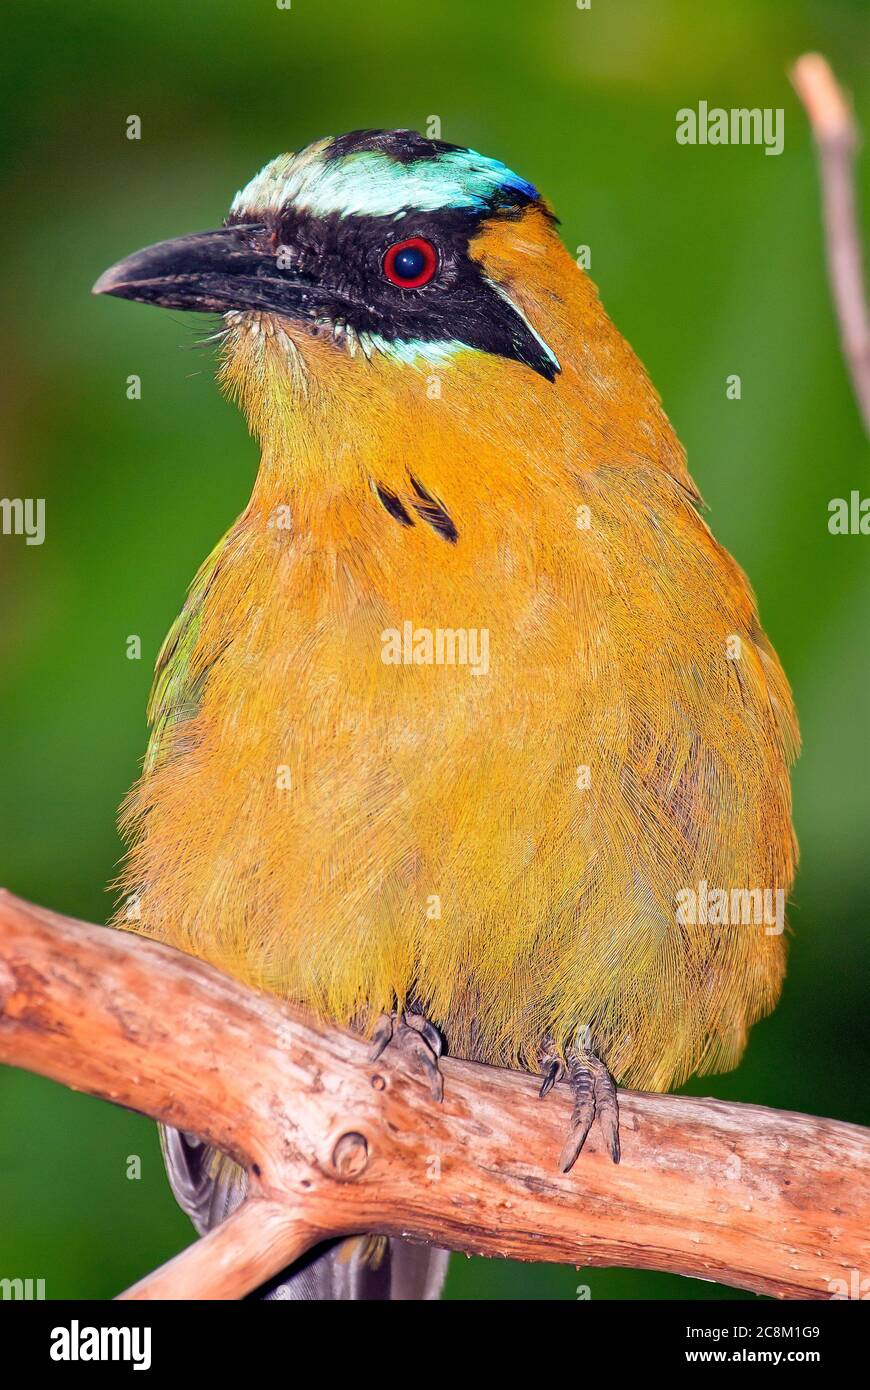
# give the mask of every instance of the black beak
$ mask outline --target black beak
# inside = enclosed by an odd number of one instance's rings
[[[270,231],[264,226],[241,224],[218,230],[187,235],[152,245],[122,260],[105,271],[93,287],[93,294],[107,294],[144,303],[199,312],[226,312],[232,310],[257,310],[295,317],[315,317],[322,294],[314,281],[301,279],[296,272],[279,269],[278,248]]]

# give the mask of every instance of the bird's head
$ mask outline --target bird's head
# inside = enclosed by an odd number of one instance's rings
[[[460,353],[491,353],[522,363],[551,382],[560,369],[558,358],[514,299],[511,281],[534,269],[522,260],[559,244],[550,232],[551,216],[535,188],[494,159],[408,131],[364,131],[315,143],[300,152],[276,157],[235,196],[224,228],[158,243],[123,260],[102,275],[94,291],[173,308],[234,314],[268,314],[285,322],[297,345],[324,334],[344,349],[368,358],[377,353],[405,365],[443,364]],[[513,275],[504,261],[514,255]]]
[[[472,429],[515,437],[523,445],[555,422],[561,450],[568,417],[577,431],[586,413],[599,435],[616,437],[607,423],[626,377],[641,378],[632,416],[660,429],[656,400],[635,360],[601,309],[596,292],[560,242],[553,215],[534,186],[501,163],[465,148],[402,131],[362,131],[321,141],[273,160],[236,195],[223,228],[168,240],[131,255],[103,273],[94,293],[224,316],[224,383],[240,398],[253,428],[273,455],[298,452],[300,429],[311,431],[312,416],[327,420],[332,440],[354,438],[356,451],[389,452],[404,435],[412,412],[416,448],[426,450],[425,403],[435,401],[433,447],[444,449],[445,427],[467,439]],[[444,378],[436,393],[426,384]]]

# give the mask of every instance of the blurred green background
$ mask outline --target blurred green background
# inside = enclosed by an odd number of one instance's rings
[[[794,778],[802,863],[794,897],[792,961],[780,1008],[756,1029],[739,1070],[689,1086],[692,1091],[863,1122],[867,1051],[861,1026],[867,902],[869,539],[828,534],[828,500],[870,487],[869,456],[840,356],[824,273],[815,162],[804,118],[785,76],[788,63],[808,47],[825,51],[854,97],[858,117],[870,132],[870,12],[865,0],[737,0],[702,7],[696,0],[597,0],[584,12],[571,0],[431,0],[419,7],[402,0],[295,0],[285,12],[271,0],[26,2],[4,4],[0,50],[0,148],[5,162],[0,257],[5,284],[0,496],[46,498],[45,545],[0,536],[2,787],[0,881],[16,892],[71,914],[104,921],[119,850],[114,814],[145,749],[144,711],[154,656],[199,563],[245,503],[258,459],[238,413],[217,395],[209,349],[192,350],[209,321],[89,296],[96,275],[123,254],[164,237],[220,224],[232,195],[272,155],[357,126],[424,126],[437,114],[444,138],[497,156],[539,185],[555,204],[569,248],[588,243],[605,306],[646,363],[685,444],[716,533],[751,574],[764,622],[794,684],[806,748]],[[45,1277],[47,1297],[108,1297],[189,1243],[193,1232],[170,1198],[151,1122],[10,1069],[0,1071],[0,1277]],[[456,1299],[573,1299],[579,1282],[596,1298],[741,1298],[716,1285],[650,1273],[525,1266],[455,1257],[446,1293]],[[785,108],[785,153],[771,158],[760,148],[678,147],[674,113],[702,99],[713,105]],[[725,377],[741,374],[742,400],[726,400]],[[142,376],[142,401],[125,399],[128,374]],[[859,175],[870,226],[870,156]],[[127,635],[142,636],[142,660],[126,659]],[[141,141],[125,138],[127,115],[142,117]],[[128,1155],[142,1155],[142,1180],[127,1179]]]

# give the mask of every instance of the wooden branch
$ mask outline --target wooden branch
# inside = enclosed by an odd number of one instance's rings
[[[199,1300],[235,1299],[268,1281],[278,1271],[305,1253],[322,1236],[303,1221],[294,1217],[281,1204],[252,1196],[222,1224],[197,1241],[178,1256],[119,1296],[129,1300],[169,1300],[194,1297]]]
[[[870,435],[870,325],[863,276],[861,238],[856,211],[853,166],[858,138],[852,111],[826,60],[819,54],[807,53],[796,62],[791,73],[792,83],[807,112],[819,154],[829,275],[841,336],[843,350],[866,430]]]
[[[866,1242],[870,1133],[846,1123],[712,1100],[621,1092],[622,1163],[614,1167],[594,1129],[571,1174],[556,1167],[572,1107],[565,1085],[541,1103],[533,1077],[448,1059],[444,1063],[445,1099],[439,1107],[395,1046],[372,1065],[363,1039],[320,1023],[172,949],[120,932],[70,920],[0,892],[0,1059],[197,1133],[246,1165],[252,1195],[231,1219],[129,1291],[131,1298],[229,1298],[242,1296],[326,1236],[366,1232],[407,1235],[467,1253],[594,1266],[620,1265],[672,1271],[792,1299],[830,1296],[829,1283],[870,1267]]]

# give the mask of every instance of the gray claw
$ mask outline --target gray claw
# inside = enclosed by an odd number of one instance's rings
[[[419,1013],[403,1012],[401,1016],[383,1015],[374,1032],[370,1061],[376,1061],[392,1041],[401,1045],[411,1060],[413,1068],[424,1075],[428,1081],[433,1099],[440,1104],[443,1098],[443,1078],[437,1063],[443,1049],[443,1041],[436,1027]]]
[[[596,1102],[593,1075],[578,1057],[572,1054],[568,1061],[569,1078],[574,1097],[574,1106],[571,1119],[571,1131],[563,1149],[559,1162],[561,1171],[568,1172],[576,1160],[587,1137],[596,1113]]]
[[[621,1156],[620,1146],[617,1089],[607,1068],[599,1059],[591,1059],[597,1064],[594,1068],[594,1091],[596,1112],[602,1132],[613,1162],[618,1164]]]
[[[590,1053],[585,1053],[582,1057],[572,1053],[568,1061],[568,1071],[575,1102],[571,1122],[571,1132],[560,1157],[560,1167],[563,1172],[569,1171],[582,1149],[594,1119],[598,1118],[604,1139],[613,1162],[620,1163],[620,1148],[617,1088],[604,1062]]]
[[[543,1099],[548,1095],[553,1086],[560,1078],[562,1069],[561,1064],[558,1059],[554,1059],[545,1064],[544,1075],[539,1093],[539,1098]]]
[[[392,1039],[394,1031],[394,1016],[385,1014],[381,1016],[372,1038],[373,1046],[369,1058],[370,1063],[376,1061],[384,1051]]]
[[[443,1047],[443,1040],[437,1028],[422,1015],[406,1012],[403,1020],[405,1025],[413,1029],[422,1037],[436,1057],[440,1057]]]

